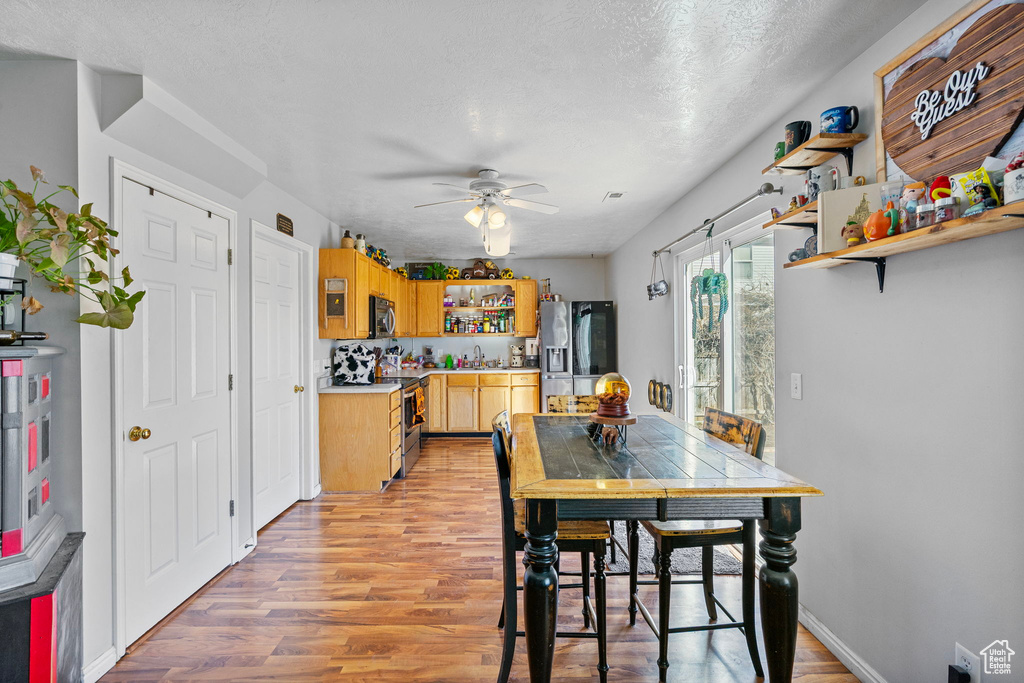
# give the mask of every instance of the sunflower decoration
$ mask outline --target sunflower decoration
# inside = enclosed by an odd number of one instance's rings
[[[514,279],[514,274],[511,268],[503,268],[500,273],[500,279]]]
[[[446,280],[456,280],[460,278],[460,270],[456,267],[452,266],[447,268],[445,276]]]
[[[404,278],[408,279],[408,272],[406,268],[401,266],[395,269],[396,274],[397,273]]]

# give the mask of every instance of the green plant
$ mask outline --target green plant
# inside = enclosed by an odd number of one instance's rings
[[[28,265],[33,277],[39,277],[48,282],[51,290],[72,296],[77,293],[100,304],[102,311],[82,314],[76,321],[80,323],[120,329],[128,328],[133,322],[135,308],[146,292],[129,293],[125,288],[131,286],[132,278],[127,266],[122,269],[120,277],[112,279],[103,267],[118,251],[110,245],[110,237],[118,235],[101,219],[92,215],[92,204],[83,204],[78,213],[67,213],[51,202],[53,198],[67,191],[78,198],[78,192],[71,186],[60,185],[57,190],[37,200],[40,184],[48,184],[41,169],[30,166],[35,184],[31,192],[22,191],[13,180],[0,181],[0,200],[4,204],[0,216],[0,252],[13,254]],[[28,313],[35,314],[44,307],[34,296],[26,296],[21,304]]]
[[[444,280],[446,277],[447,267],[439,262],[435,262],[424,269],[424,278],[430,280]]]

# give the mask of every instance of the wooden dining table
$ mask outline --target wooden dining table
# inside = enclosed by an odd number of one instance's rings
[[[768,671],[772,683],[791,682],[796,647],[798,602],[794,540],[801,526],[801,497],[823,495],[818,489],[675,417],[664,414],[638,416],[638,422],[629,429],[627,442],[604,446],[589,438],[589,415],[539,414],[516,414],[513,423],[511,483],[513,497],[526,500],[526,537],[523,599],[526,641],[531,682],[551,681],[558,600],[557,552],[557,520],[757,520],[762,538],[759,551],[765,562],[759,574],[761,616]]]

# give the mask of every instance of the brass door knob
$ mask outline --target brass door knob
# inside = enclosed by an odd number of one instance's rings
[[[143,428],[139,426],[133,426],[128,433],[128,439],[134,442],[142,439],[144,440],[150,438],[151,434],[151,430],[148,428]]]
[[[298,393],[300,392],[300,388],[298,385],[294,385],[293,391],[294,393]]]
[[[304,386],[300,386],[299,389],[300,392],[304,392]]]

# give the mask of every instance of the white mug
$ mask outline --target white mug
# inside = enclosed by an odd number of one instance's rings
[[[1003,186],[1004,190],[1005,204],[1024,200],[1024,168],[1020,168],[1006,173],[1004,177],[1004,182]]]

